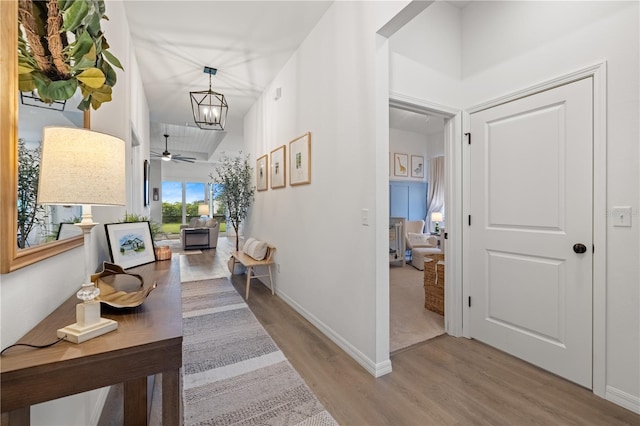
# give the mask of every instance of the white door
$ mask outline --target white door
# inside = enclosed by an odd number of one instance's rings
[[[470,176],[469,275],[467,279],[470,297],[469,320],[470,336],[534,364],[588,388],[592,386],[592,148],[592,77],[578,81],[471,114]],[[582,244],[587,252],[579,253],[582,247],[575,244]]]

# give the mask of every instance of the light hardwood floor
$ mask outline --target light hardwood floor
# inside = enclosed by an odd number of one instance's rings
[[[441,336],[392,355],[393,372],[378,379],[374,378],[338,347],[263,285],[253,284],[248,305],[294,367],[339,424],[356,426],[383,425],[640,425],[640,416],[593,395],[590,391],[474,340]],[[228,246],[223,243],[215,250],[204,251],[202,261],[221,264],[228,259]],[[231,278],[235,288],[243,295],[245,282],[245,275],[236,275]],[[111,419],[103,424],[119,424],[112,415]],[[159,408],[154,403],[153,412]]]

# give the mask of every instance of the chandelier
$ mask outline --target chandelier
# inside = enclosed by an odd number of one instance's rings
[[[228,109],[228,105],[223,94],[212,91],[211,86],[211,76],[216,74],[217,69],[205,66],[204,73],[209,75],[209,89],[205,91],[196,91],[190,92],[191,104],[195,123],[199,128],[207,130],[224,130]]]

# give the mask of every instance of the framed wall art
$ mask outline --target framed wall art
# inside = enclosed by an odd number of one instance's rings
[[[286,147],[287,146],[283,145],[271,151],[270,162],[271,171],[270,175],[271,189],[281,188],[286,186]]]
[[[150,166],[150,162],[145,159],[143,165],[143,198],[144,206],[149,206],[150,202],[149,191],[149,186]]]
[[[422,156],[412,155],[411,158],[411,177],[418,178],[424,178],[424,157]]]
[[[394,175],[400,177],[408,177],[409,175],[408,168],[409,170],[408,158],[408,154],[394,153]]]
[[[256,186],[257,191],[264,191],[268,189],[268,156],[266,154],[257,159],[256,164],[256,177],[257,181]]]
[[[153,262],[156,260],[150,225],[148,221],[141,222],[119,223],[105,224],[105,230],[107,238],[110,255],[113,262],[125,269]]]
[[[291,186],[307,184],[310,184],[311,180],[311,133],[307,131],[307,133],[293,140],[289,144],[289,170],[290,168],[289,181]]]

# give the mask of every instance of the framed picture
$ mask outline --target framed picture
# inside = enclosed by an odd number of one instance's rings
[[[156,261],[150,225],[148,221],[141,222],[104,224],[108,243],[110,255],[113,262],[125,269]]]
[[[310,184],[311,180],[311,135],[309,131],[307,133],[293,140],[289,144],[289,163],[290,173],[289,180],[291,186],[307,184]]]
[[[149,161],[145,159],[144,161],[143,168],[143,194],[144,206],[148,206],[150,204],[149,189],[149,181],[150,167],[150,163]]]
[[[411,176],[417,178],[424,178],[424,158],[425,157],[421,156],[412,155],[411,158]]]
[[[81,235],[82,235],[82,229],[78,226],[76,226],[72,223],[60,223],[56,237],[56,240],[60,240]]]
[[[409,175],[408,170],[409,166],[408,161],[408,154],[394,153],[394,175],[401,177],[408,177]]]
[[[270,163],[271,171],[271,175],[270,179],[271,185],[271,189],[281,188],[286,186],[286,146],[282,144],[282,146],[271,151]]]
[[[267,168],[268,164],[268,156],[266,154],[257,159],[256,163],[256,177],[257,181],[256,188],[259,191],[264,191],[268,189],[268,172]]]

